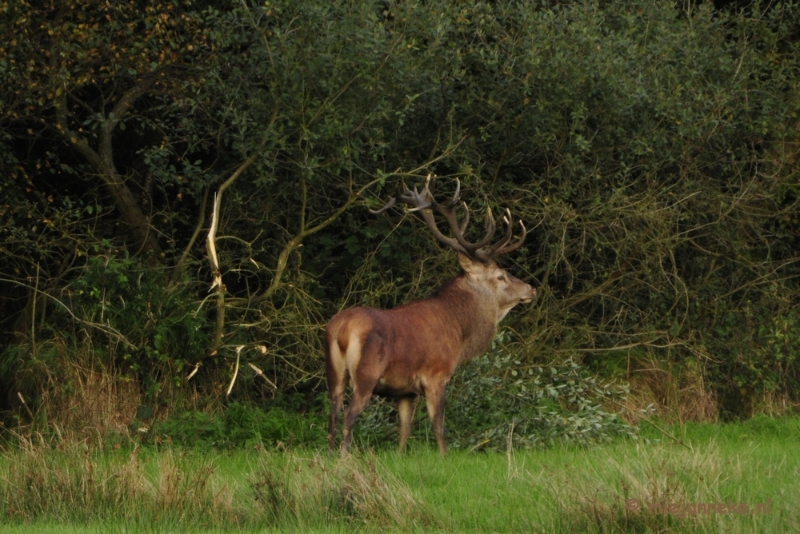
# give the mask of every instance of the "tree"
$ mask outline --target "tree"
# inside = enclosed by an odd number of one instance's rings
[[[102,4],[76,0],[68,2],[16,3],[4,8],[5,34],[14,36],[4,51],[5,61],[4,122],[27,132],[31,145],[51,143],[54,135],[78,156],[78,164],[88,168],[80,174],[104,187],[132,245],[132,252],[146,256],[153,262],[161,261],[162,248],[158,240],[158,229],[152,225],[152,215],[144,212],[139,196],[145,193],[146,175],[136,168],[135,154],[124,154],[115,138],[129,128],[128,137],[160,137],[152,131],[159,101],[179,98],[187,78],[197,74],[195,66],[210,54],[206,45],[208,30],[201,14],[187,9],[192,3],[178,1]],[[67,155],[55,153],[49,165],[61,165],[63,171],[70,172],[72,159]]]

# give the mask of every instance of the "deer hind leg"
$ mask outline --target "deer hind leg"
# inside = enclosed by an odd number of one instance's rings
[[[399,434],[399,452],[403,452],[411,432],[411,426],[413,415],[413,408],[416,397],[401,397],[398,401],[397,409],[398,409],[400,429]]]
[[[329,423],[328,446],[330,451],[334,450],[338,425],[338,417],[342,407],[344,395],[349,379],[349,373],[347,369],[345,359],[337,343],[326,339],[325,345],[326,363],[326,380],[329,394],[330,406],[330,418]]]
[[[343,456],[349,451],[352,438],[352,429],[357,418],[369,402],[372,392],[371,388],[363,388],[368,391],[354,391],[352,399],[345,411],[342,442],[341,445],[341,452]]]
[[[329,383],[330,417],[329,423],[328,446],[330,451],[334,451],[338,425],[338,416],[342,409],[343,399],[347,381],[347,376],[346,373],[342,384],[337,383],[332,386]]]
[[[383,348],[383,343],[379,335],[368,335],[361,346],[357,343],[353,343],[348,347],[347,358],[348,369],[352,380],[353,395],[350,403],[345,411],[341,449],[344,456],[349,450],[352,437],[352,429],[356,419],[368,404],[373,392],[384,369],[380,362],[380,353]]]
[[[444,455],[446,452],[446,445],[444,437],[444,417],[445,395],[445,384],[437,385],[426,388],[425,393],[427,407],[428,413],[432,423],[434,435],[437,443],[440,454]]]

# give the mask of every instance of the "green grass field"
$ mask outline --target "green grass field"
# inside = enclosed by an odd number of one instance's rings
[[[394,452],[357,452],[343,460],[315,450],[272,451],[261,449],[203,452],[190,450],[143,448],[102,452],[86,448],[83,444],[55,447],[29,445],[4,451],[0,457],[0,530],[5,533],[172,532],[371,531],[538,532],[800,532],[800,420],[758,418],[742,424],[669,427],[681,444],[649,428],[643,428],[641,441],[619,441],[587,449],[556,448],[547,450],[472,454],[453,450],[443,459],[428,445],[419,444],[402,457]]]

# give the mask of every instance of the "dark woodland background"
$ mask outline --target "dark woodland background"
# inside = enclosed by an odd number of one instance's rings
[[[502,265],[540,290],[536,303],[513,310],[489,352],[455,375],[448,397],[448,440],[457,446],[490,447],[512,435],[523,444],[602,439],[643,418],[714,421],[792,412],[800,401],[800,213],[797,153],[800,148],[800,10],[791,2],[671,2],[648,0],[566,2],[384,1],[375,2],[170,0],[101,3],[85,0],[0,3],[0,393],[0,416],[6,429],[224,445],[255,440],[322,443],[326,408],[321,335],[326,322],[336,311],[352,305],[392,306],[425,296],[458,272],[454,253],[439,246],[418,219],[397,209],[377,218],[369,214],[402,184],[421,184],[433,172],[440,196],[451,194],[457,176],[473,213],[508,208],[531,229],[525,245]],[[360,440],[376,445],[394,440],[391,407],[378,402],[362,417]],[[206,243],[215,198],[220,199],[216,245],[224,291],[217,289]]]

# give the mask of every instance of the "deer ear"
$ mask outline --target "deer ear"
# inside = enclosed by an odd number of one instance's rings
[[[479,271],[479,270],[485,266],[481,263],[458,251],[458,259],[461,266],[463,270],[469,274],[473,274]]]

